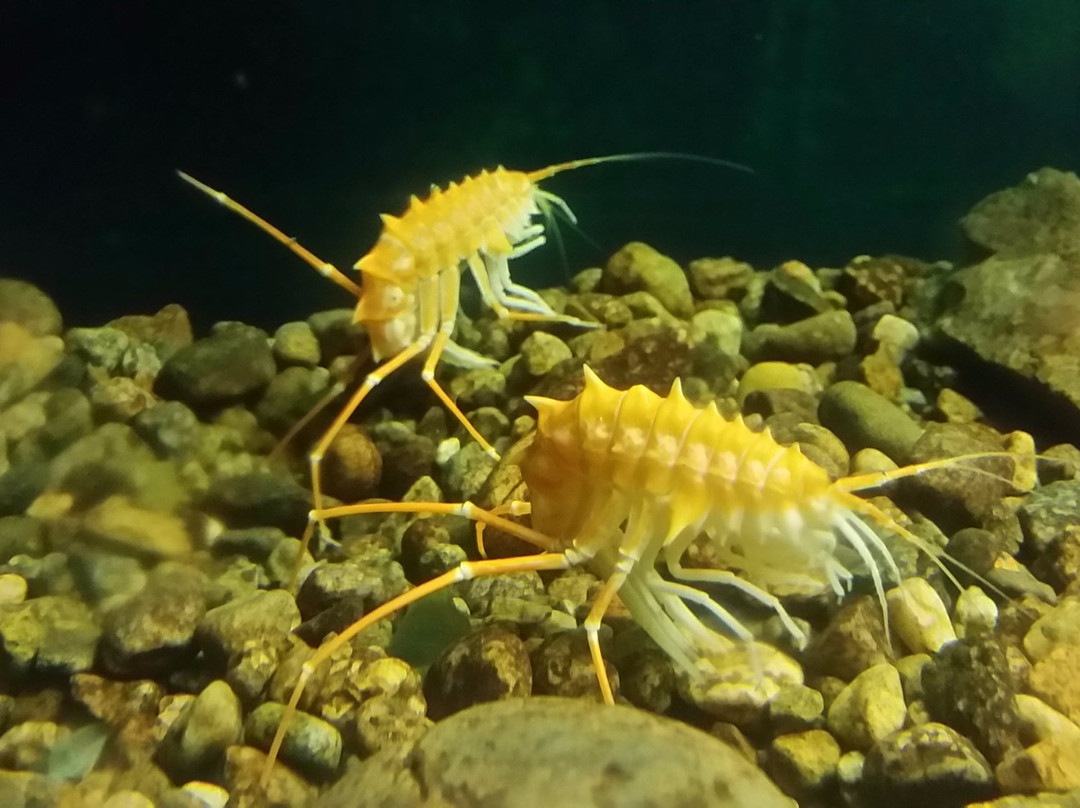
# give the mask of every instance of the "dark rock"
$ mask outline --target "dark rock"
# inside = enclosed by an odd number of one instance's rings
[[[1011,677],[1004,652],[992,638],[959,640],[945,645],[922,670],[922,682],[926,707],[932,719],[950,726],[971,740],[990,762],[996,764],[1007,754],[1020,748],[1019,721]]]
[[[1069,585],[1080,571],[1080,481],[1068,480],[1049,484],[1037,489],[1024,499],[1017,513],[1024,535],[1024,551],[1031,560],[1033,572],[1059,591]]]
[[[151,575],[144,589],[105,614],[100,653],[101,664],[108,672],[123,676],[152,676],[168,673],[195,655],[194,632],[205,610],[206,577],[196,570],[177,564],[166,563],[158,567]]]
[[[1075,420],[1075,407],[1080,406],[1080,377],[1074,359],[1080,352],[1080,325],[1075,313],[1080,307],[1080,256],[1074,251],[1068,259],[1049,253],[1016,258],[994,257],[957,273],[951,281],[962,291],[949,297],[955,301],[940,318],[938,325],[944,334],[971,349],[983,359],[1002,366],[1063,395],[1071,403]],[[1069,233],[1067,238],[1076,241],[1076,233]]]
[[[827,388],[820,403],[818,413],[821,424],[837,435],[852,452],[868,447],[880,450],[900,465],[906,463],[912,449],[922,433],[922,428],[897,406],[868,387],[857,382],[841,381]]]
[[[797,261],[788,261],[775,268],[769,275],[763,292],[758,316],[761,322],[780,324],[790,324],[837,308],[823,294],[819,281],[807,266]]]
[[[288,635],[300,622],[300,615],[292,596],[281,589],[267,592],[260,591],[228,602],[205,613],[196,628],[196,639],[215,675],[223,675],[243,701],[250,703],[259,696],[272,676],[281,657],[289,645]]]
[[[860,790],[866,803],[877,808],[905,808],[914,804],[924,808],[960,808],[970,803],[988,799],[996,793],[996,787],[993,772],[989,764],[970,742],[952,729],[942,724],[928,723],[895,732],[875,745],[866,756]]]
[[[166,398],[175,398],[194,406],[221,405],[241,400],[264,389],[276,373],[276,366],[266,333],[250,326],[234,324],[219,324],[214,334],[176,351],[163,366],[155,384],[155,392]]]
[[[326,781],[336,774],[342,752],[342,735],[332,724],[302,712],[297,712],[293,717],[280,752],[281,760],[307,777],[318,782]],[[285,706],[274,702],[266,702],[252,711],[244,725],[245,741],[262,749],[269,748],[284,714]]]
[[[473,705],[485,702],[531,695],[533,682],[529,656],[522,641],[504,628],[494,625],[469,634],[454,643],[441,654],[429,671],[424,684],[424,693],[429,705],[428,716],[436,721]]]
[[[600,686],[584,633],[578,632],[561,632],[546,639],[531,655],[535,694],[568,697],[592,696],[599,699],[601,695]],[[610,662],[605,659],[605,667],[609,683],[614,694],[618,695],[620,682],[619,673]]]
[[[203,498],[203,507],[209,512],[219,517],[231,528],[236,529],[260,526],[271,526],[279,528],[289,535],[299,536],[304,530],[311,505],[311,493],[288,479],[267,472],[252,472],[214,480]]]
[[[993,457],[948,466],[904,479],[900,484],[905,494],[911,497],[917,509],[927,514],[947,533],[966,527],[981,525],[990,518],[999,502],[1017,491],[1011,483],[1016,463],[1008,457]],[[975,453],[1008,451],[1003,436],[983,424],[950,424],[930,423],[912,447],[907,462],[917,463]]]
[[[865,595],[849,599],[836,614],[825,629],[814,636],[803,657],[803,662],[808,669],[849,681],[870,667],[892,659],[893,653],[886,640],[880,604],[871,596]]]

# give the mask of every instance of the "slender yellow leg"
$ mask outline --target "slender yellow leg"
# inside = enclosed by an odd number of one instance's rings
[[[311,512],[301,540],[301,544],[288,586],[289,591],[295,590],[303,556],[307,552],[316,524],[325,530],[325,526],[319,515],[322,509],[321,464],[323,457],[340,430],[371,391],[389,375],[413,358],[428,348],[428,340],[422,337],[369,373],[362,384],[353,394],[314,448],[309,454],[309,459],[314,509]]]
[[[496,515],[502,515],[507,514],[515,516],[528,515],[531,511],[531,504],[523,501],[513,501],[488,509],[489,513]],[[486,526],[484,522],[480,521],[475,521],[475,530],[478,552],[482,558],[487,558],[488,556],[484,543],[483,535]]]
[[[306,685],[318,667],[339,648],[372,624],[429,595],[455,583],[479,577],[520,572],[567,569],[581,561],[574,549],[561,552],[543,552],[530,556],[462,563],[457,568],[424,583],[376,608],[320,646],[312,657],[304,664],[269,750],[262,780],[264,787],[269,781],[273,766],[283,743]],[[369,503],[327,509],[318,515],[318,519],[361,513],[385,512],[441,513],[465,516],[508,531],[542,548],[553,548],[557,543],[551,538],[468,503]]]

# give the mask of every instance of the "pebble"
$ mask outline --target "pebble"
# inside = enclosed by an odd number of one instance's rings
[[[1080,795],[1074,791],[1067,794],[1046,792],[1022,796],[1018,795],[1007,796],[984,802],[971,803],[964,808],[1080,808]]]
[[[837,435],[849,449],[859,450],[868,447],[878,449],[896,462],[902,464],[906,462],[916,442],[922,434],[922,428],[898,406],[865,385],[852,381],[842,381],[829,386],[824,393],[819,408],[820,423]]]
[[[504,808],[549,808],[553,806],[617,805],[626,808],[752,808],[789,808],[790,802],[762,772],[723,742],[689,726],[633,709],[557,698],[534,698],[490,703],[469,708],[437,724],[415,746],[410,755],[376,756],[348,770],[343,778],[320,797],[319,808],[354,808],[357,794],[364,794],[367,804],[412,808],[445,803],[465,806],[498,805]]]
[[[296,597],[296,602],[304,619],[310,619],[345,599],[358,599],[363,601],[367,609],[383,603],[405,591],[409,586],[401,566],[393,557],[389,550],[381,549],[371,550],[366,556],[355,556],[343,562],[321,564],[313,569],[303,582]]]
[[[904,580],[886,593],[891,627],[912,653],[933,653],[938,651],[943,645],[957,638],[946,608],[940,597],[925,578],[913,577]]]
[[[760,362],[748,368],[739,381],[737,397],[740,406],[752,392],[785,389],[794,389],[815,396],[820,386],[809,367],[798,366],[783,362]]]
[[[907,713],[899,674],[891,664],[883,663],[869,668],[861,673],[848,685],[844,688],[829,707],[827,715],[827,726],[844,747],[865,752],[881,739],[898,730],[904,725]]]
[[[580,697],[590,697],[599,702],[602,697],[599,682],[584,635],[578,632],[562,632],[546,638],[530,657],[534,692],[539,695],[573,698]],[[621,682],[619,671],[605,658],[604,664],[610,686],[614,694],[618,697]]]
[[[1080,726],[1035,697],[1021,693],[1016,699],[1017,710],[1025,738],[1030,745],[1007,756],[996,769],[999,786],[1007,793],[1052,790],[1080,789]]]
[[[93,666],[101,630],[96,623],[93,613],[84,603],[69,596],[60,595],[38,597],[0,608],[0,637],[6,657],[4,667],[10,676],[17,676],[34,671],[39,675],[52,674],[68,675],[89,669]]]
[[[375,442],[383,461],[382,486],[382,496],[399,501],[403,494],[418,479],[434,473],[436,454],[438,443],[430,437],[418,434],[402,422],[386,422],[370,428],[369,434]]]
[[[703,343],[712,341],[714,350],[723,355],[734,356],[739,354],[743,335],[743,322],[737,311],[720,309],[703,309],[695,313],[691,319],[690,328],[690,338],[692,346],[696,349]]]
[[[288,645],[288,634],[300,624],[300,614],[293,597],[283,590],[258,591],[205,612],[198,624],[195,636],[211,670],[224,677],[243,701],[250,703],[257,698],[273,675],[280,659]]]
[[[148,797],[138,791],[128,790],[113,792],[105,801],[102,805],[102,808],[155,808],[154,802]]]
[[[151,755],[161,739],[164,729],[159,710],[164,693],[161,686],[150,680],[138,680],[126,682],[117,682],[89,673],[78,673],[71,678],[71,697],[108,728],[113,750],[120,750],[130,760],[145,760]]]
[[[468,370],[454,377],[449,384],[448,391],[451,397],[463,411],[470,411],[480,407],[491,406],[499,407],[506,403],[506,376],[497,368],[484,367]],[[607,333],[589,331],[588,333]]]
[[[343,745],[341,733],[330,723],[299,710],[291,722],[280,752],[280,760],[316,782],[323,782],[333,777],[339,765]],[[268,701],[251,712],[244,726],[245,741],[259,748],[268,749],[285,712],[285,705]]]
[[[892,651],[886,639],[880,606],[872,596],[864,595],[847,599],[823,631],[815,633],[802,659],[809,670],[850,681],[868,668],[892,659]]]
[[[619,659],[620,694],[631,704],[639,708],[661,715],[666,714],[672,703],[675,686],[675,675],[672,662],[668,656],[654,646],[645,646]],[[552,616],[555,630],[571,630],[577,627],[571,615],[565,615],[570,626],[561,624],[556,621],[561,612],[553,611]]]
[[[127,422],[156,403],[153,394],[133,380],[125,377],[113,377],[93,386],[89,398],[95,421],[112,421]]]
[[[996,627],[998,616],[998,609],[993,599],[977,586],[972,586],[962,591],[955,603],[953,614],[953,622],[958,637],[962,639],[991,635]]]
[[[801,733],[782,735],[772,740],[767,753],[766,770],[776,783],[786,794],[800,801],[805,801],[828,790],[835,782],[837,765],[841,755],[841,750],[835,739],[825,730],[813,729]]]
[[[532,376],[536,377],[545,375],[561,362],[571,358],[573,354],[567,344],[557,337],[542,331],[535,331],[523,341],[520,348],[521,360],[521,366]]]
[[[928,723],[899,731],[881,740],[866,755],[859,790],[865,803],[880,808],[905,808],[915,805],[925,808],[952,808],[988,798],[996,792],[993,773],[989,764],[970,742],[950,727],[936,723]]]
[[[221,786],[206,782],[198,781],[192,781],[185,784],[180,788],[163,796],[163,804],[159,804],[157,808],[226,808],[229,798],[229,793]],[[172,799],[174,794],[177,800],[175,804],[166,800]]]
[[[27,593],[27,584],[26,579],[19,575],[11,573],[0,574],[0,606],[22,603],[26,599]]]
[[[32,390],[61,363],[64,355],[63,341],[57,336],[35,336],[17,323],[0,321],[0,390],[0,408],[6,407]]]
[[[760,320],[766,322],[789,324],[825,312],[835,307],[823,294],[820,282],[811,269],[801,262],[793,260],[782,263],[766,276],[767,280],[762,296],[760,310]]]
[[[270,348],[268,335],[259,329],[238,323],[225,323],[216,325],[212,334],[176,351],[163,366],[155,382],[155,392],[165,398],[178,399],[192,406],[207,405],[218,405],[237,401],[264,390],[276,373],[276,365]]]
[[[192,329],[187,311],[179,304],[168,304],[152,315],[126,315],[113,320],[106,324],[109,327],[121,330],[134,340],[151,345],[162,361],[168,359],[177,349],[193,343]]]
[[[917,475],[904,479],[902,488],[915,507],[935,520],[939,527],[948,534],[967,526],[986,524],[1001,507],[1002,499],[1015,494],[1018,475],[1023,473],[1016,461],[1006,457],[984,458],[977,466],[989,473],[974,474],[962,464],[953,464],[923,475]],[[1022,451],[1021,447],[1014,447],[1009,438],[982,424],[949,424],[930,422],[911,449],[906,462],[916,463],[980,452]]]
[[[1058,605],[1046,614],[1038,618],[1023,637],[1024,651],[1033,662],[1038,662],[1060,645],[1080,645],[1080,597],[1069,597],[1061,600]]]
[[[729,257],[721,258],[704,258],[691,261],[688,267],[688,272],[690,284],[696,297],[705,300],[734,299],[735,295],[743,291],[755,275],[755,269],[749,264]]]
[[[260,425],[276,434],[284,434],[295,425],[327,395],[333,380],[329,371],[321,367],[289,366],[277,373],[269,383],[253,409]]]
[[[784,687],[803,685],[803,670],[795,661],[770,645],[754,642],[748,646],[741,643],[732,647],[730,651],[714,654],[703,654],[699,666],[699,676],[691,678],[685,671],[677,671],[678,688],[683,697],[713,717],[743,728],[758,724],[765,718],[768,703],[772,701]]]
[[[211,777],[224,760],[224,754],[228,747],[240,742],[243,735],[242,713],[239,700],[225,681],[215,680],[207,685],[173,723],[166,734],[156,756],[164,769],[177,781]]]
[[[767,323],[759,325],[748,334],[742,347],[744,354],[753,361],[767,360],[793,362],[803,362],[816,365],[828,361],[843,359],[853,352],[856,342],[856,329],[853,319],[846,310],[824,312],[787,325]]]
[[[319,365],[321,353],[318,339],[309,324],[301,321],[284,323],[278,328],[273,337],[272,350],[274,356],[280,365],[284,367],[296,365],[300,366],[311,367]]]
[[[99,661],[105,670],[121,676],[151,676],[168,673],[195,655],[194,631],[205,610],[205,576],[196,570],[177,564],[165,563],[155,569],[142,590],[113,608],[104,617]]]
[[[345,502],[354,502],[374,496],[382,475],[382,458],[377,447],[364,430],[355,424],[347,423],[341,427],[327,451],[322,464],[322,482],[324,492]]]
[[[622,296],[638,291],[646,291],[658,300],[668,312],[682,319],[688,319],[693,313],[693,300],[686,275],[675,261],[661,254],[648,245],[640,242],[630,242],[614,254],[607,262],[600,284],[600,291]]]
[[[222,783],[228,792],[230,801],[239,806],[265,806],[276,808],[308,805],[317,790],[299,775],[292,772],[286,765],[275,765],[265,786],[261,783],[266,763],[266,754],[252,747],[235,745],[227,748]],[[352,796],[352,806],[357,805],[355,792]]]
[[[104,499],[85,513],[82,519],[83,538],[103,546],[134,555],[145,560],[182,559],[190,557],[194,550],[195,540],[189,531],[189,521],[177,514],[142,507],[121,494]]]
[[[67,349],[83,358],[87,363],[111,373],[117,370],[124,354],[131,347],[131,340],[125,332],[109,327],[97,328],[70,328],[64,336]]]
[[[52,721],[39,721],[31,720],[20,723],[9,729],[0,736],[0,767],[11,769],[33,771],[41,771],[48,758],[50,750],[70,734],[71,730]]]
[[[139,436],[161,457],[172,457],[195,451],[200,434],[201,425],[196,415],[187,405],[177,401],[165,401],[139,413],[132,420],[131,425]]]
[[[1009,752],[1020,747],[1018,735],[1019,720],[1016,709],[1015,692],[1005,654],[994,638],[961,639],[943,647],[922,670],[923,696],[928,713],[933,720],[949,725],[967,737],[993,763],[997,763]]]
[[[969,399],[951,388],[941,388],[936,401],[936,408],[948,423],[970,423],[975,422],[982,418],[983,414],[977,405]]]
[[[7,562],[12,556],[25,555],[39,557],[45,554],[45,525],[37,519],[22,515],[0,516],[0,561]]]
[[[9,322],[17,324],[34,336],[59,335],[62,329],[62,317],[55,303],[42,291],[31,283],[13,278],[0,278],[0,322]]]
[[[909,703],[923,700],[924,691],[922,677],[924,669],[931,660],[929,654],[913,654],[901,658],[894,662],[900,676],[905,700]]]
[[[1051,651],[1035,663],[1028,677],[1028,691],[1038,697],[1076,723],[1080,724],[1080,676],[1076,675],[1080,668],[1080,645],[1063,645]]]
[[[269,472],[253,472],[215,478],[203,497],[202,508],[221,519],[231,529],[271,526],[279,528],[290,536],[300,536],[305,527],[310,506],[310,491],[291,480]]]
[[[428,672],[424,684],[424,694],[428,704],[428,716],[436,721],[475,704],[502,699],[527,697],[533,690],[532,667],[524,644],[518,636],[497,625],[492,625],[468,634],[445,649]]]
[[[818,728],[823,724],[824,698],[819,691],[804,685],[784,686],[771,701],[768,706],[770,726],[775,734],[795,733]]]

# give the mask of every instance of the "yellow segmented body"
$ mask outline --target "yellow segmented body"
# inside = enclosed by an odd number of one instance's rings
[[[455,270],[463,263],[478,260],[507,260],[521,241],[539,234],[531,230],[533,217],[542,212],[537,200],[538,189],[526,173],[500,167],[493,171],[482,171],[444,189],[435,188],[425,200],[414,196],[401,217],[381,214],[383,229],[373,249],[354,264],[363,277],[363,294],[356,308],[355,320],[367,326],[376,360],[396,354],[420,336],[421,318],[420,307],[425,287],[432,289],[430,300],[438,299],[434,290],[441,276],[453,269],[455,286],[460,282]]]
[[[901,576],[887,548],[867,522],[898,535],[928,553],[958,587],[958,582],[941,564],[941,553],[854,492],[966,461],[1015,456],[1007,452],[976,453],[832,480],[795,447],[781,447],[767,431],[753,432],[740,418],[724,419],[713,405],[697,409],[687,401],[677,380],[665,398],[639,385],[623,391],[610,388],[586,366],[584,390],[569,402],[528,396],[538,413],[537,433],[518,458],[531,502],[510,502],[487,510],[469,502],[371,502],[325,508],[313,515],[323,520],[374,512],[459,515],[516,537],[538,549],[536,554],[465,562],[380,605],[322,644],[302,667],[269,750],[262,781],[267,784],[308,682],[333,654],[373,624],[445,587],[485,576],[526,572],[554,572],[584,565],[601,580],[583,624],[602,699],[616,703],[600,643],[600,626],[615,596],[621,598],[634,619],[675,662],[692,676],[707,673],[709,656],[729,650],[733,643],[712,627],[717,622],[742,642],[752,642],[753,634],[697,583],[728,586],[774,610],[797,644],[806,638],[774,594],[726,569],[682,567],[683,554],[695,537],[704,536],[725,561],[767,583],[810,582],[843,593],[853,574],[837,558],[837,544],[843,540],[866,564],[884,612],[886,605],[879,561],[898,582]],[[506,518],[531,514],[530,527]],[[657,562],[662,561],[669,575],[661,576]],[[701,612],[712,614],[713,621],[703,622]]]
[[[619,593],[641,625],[654,627],[654,639],[677,660],[689,665],[700,650],[686,632],[687,613],[678,601],[685,601],[656,573],[655,562],[661,558],[675,579],[723,581],[774,607],[789,626],[793,626],[774,597],[747,581],[716,571],[686,570],[681,565],[681,556],[695,537],[704,534],[724,557],[754,580],[771,583],[814,582],[842,593],[852,575],[834,555],[838,539],[844,540],[866,561],[881,592],[877,562],[895,571],[895,564],[879,538],[858,514],[879,522],[879,511],[851,493],[844,480],[834,481],[795,446],[781,447],[767,431],[754,432],[738,417],[726,420],[713,405],[697,409],[683,396],[678,380],[665,398],[640,385],[623,391],[610,388],[586,367],[585,389],[570,402],[530,397],[538,412],[537,434],[522,462],[522,473],[530,491],[532,528],[585,555],[593,572],[606,580],[622,566],[627,572]],[[738,635],[746,635],[731,615],[721,619]]]

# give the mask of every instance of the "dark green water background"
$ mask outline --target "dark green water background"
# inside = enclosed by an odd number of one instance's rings
[[[730,253],[764,267],[793,256],[815,265],[843,262],[855,253],[896,251],[932,259],[964,256],[954,220],[980,198],[1044,164],[1072,170],[1080,163],[1080,4],[1074,0],[798,0],[446,2],[13,2],[0,2],[0,272],[33,280],[55,297],[71,324],[89,324],[179,301],[202,327],[223,318],[269,326],[351,300],[265,237],[184,185],[172,173],[178,166],[233,195],[345,270],[377,236],[379,211],[400,212],[408,195],[496,164],[528,169],[579,156],[638,150],[680,150],[752,164],[754,177],[672,162],[602,166],[558,177],[547,186],[570,202],[595,246],[567,232],[570,270],[595,264],[628,239],[643,239],[679,260]],[[529,283],[559,282],[564,271],[554,246],[524,260],[514,271]]]

